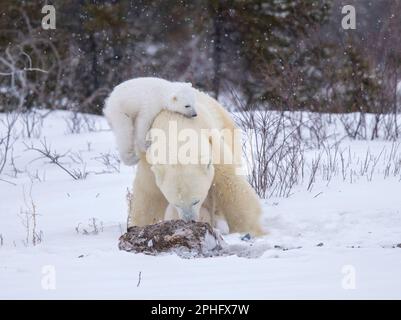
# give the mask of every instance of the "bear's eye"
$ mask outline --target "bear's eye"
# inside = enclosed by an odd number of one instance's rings
[[[185,108],[190,108],[190,105],[186,105]]]
[[[197,200],[193,202],[192,205],[193,206],[197,205],[200,201],[201,200]]]

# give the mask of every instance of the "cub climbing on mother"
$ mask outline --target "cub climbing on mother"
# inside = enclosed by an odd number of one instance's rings
[[[160,95],[156,87],[151,86],[141,91],[138,100],[133,93],[126,94],[130,99],[120,99],[119,105],[124,105],[129,111],[131,103],[143,102],[133,107],[137,109],[135,117],[114,107],[113,93],[118,92],[116,88],[107,101],[105,113],[116,137],[118,147],[125,163],[137,163],[137,167],[129,213],[128,226],[144,226],[168,219],[176,219],[204,221],[226,233],[245,232],[256,236],[264,233],[260,224],[261,208],[258,196],[243,175],[238,174],[241,156],[241,146],[240,135],[236,134],[238,129],[228,112],[214,99],[187,84],[178,84],[173,81],[170,92],[163,92],[163,99],[158,100],[154,97]],[[139,130],[142,138],[149,137],[149,145],[136,142],[139,136],[134,134],[140,127],[149,129]],[[150,117],[143,117],[143,109],[147,109],[150,103],[154,109]],[[181,107],[171,108],[163,107],[172,101],[178,103]],[[123,118],[131,124],[121,124]],[[231,161],[227,162],[225,156],[227,152]],[[124,91],[129,92],[128,80]],[[192,162],[186,156],[189,151]],[[186,132],[190,137],[186,139]]]

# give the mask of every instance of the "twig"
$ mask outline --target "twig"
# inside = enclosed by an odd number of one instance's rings
[[[141,271],[139,271],[138,279],[137,286],[138,288],[141,282]]]

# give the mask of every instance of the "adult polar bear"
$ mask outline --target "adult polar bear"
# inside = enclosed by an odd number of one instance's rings
[[[202,206],[208,210],[212,217],[222,217],[228,222],[229,232],[248,232],[254,235],[260,235],[264,233],[260,224],[261,209],[258,197],[255,192],[243,176],[237,174],[238,163],[215,163],[216,153],[216,137],[208,136],[207,140],[211,147],[213,160],[210,165],[207,160],[197,164],[168,163],[164,164],[158,163],[152,153],[153,142],[147,154],[142,153],[137,168],[132,197],[130,204],[128,226],[136,225],[143,226],[163,220],[166,209],[169,204],[192,211],[193,218],[196,219]],[[177,141],[177,136],[171,136],[170,128],[172,124],[176,125],[178,131],[185,129],[195,130],[202,136],[202,129],[208,129],[229,130],[235,138],[234,132],[236,127],[228,112],[215,100],[202,92],[196,91],[196,109],[199,117],[188,119],[177,113],[166,111],[159,113],[152,124],[151,135],[154,130],[163,131],[167,137],[166,141],[171,141],[175,139],[179,150],[184,142]],[[224,141],[233,154],[235,141]],[[201,153],[199,157],[205,156]]]

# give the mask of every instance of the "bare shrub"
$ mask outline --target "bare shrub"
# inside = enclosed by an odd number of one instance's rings
[[[9,84],[6,91],[2,96],[0,102],[8,107],[6,111],[14,111],[21,112],[26,106],[26,100],[29,94],[31,94],[34,89],[34,83],[28,79],[28,73],[33,72],[39,72],[43,74],[47,74],[47,71],[32,66],[32,60],[30,56],[20,44],[12,47],[8,46],[0,57],[0,65],[2,69],[0,72],[0,76],[9,77]]]
[[[77,234],[88,235],[96,235],[100,232],[102,232],[104,231],[104,227],[103,222],[93,217],[94,218],[89,219],[89,221],[87,225],[85,226],[84,227],[82,223],[80,223],[76,226],[75,230]]]
[[[32,138],[38,138],[40,137],[43,124],[43,120],[45,116],[41,114],[38,110],[32,109],[28,110],[24,110],[20,115],[20,122],[22,125],[22,135],[23,137]]]
[[[304,151],[298,138],[300,125],[294,126],[289,125],[285,117],[283,112],[278,113],[265,110],[261,110],[247,111],[243,110],[235,114],[236,121],[244,131],[246,141],[243,145],[243,149],[248,167],[249,176],[248,177],[250,183],[260,197],[264,198],[274,196],[289,196],[294,185],[298,183],[300,178],[300,173],[303,167],[304,161]]]
[[[72,111],[69,116],[64,118],[67,128],[67,133],[70,134],[78,134],[82,132],[90,132],[97,131],[96,120],[90,116],[85,114],[80,113],[76,111]]]
[[[83,157],[81,152],[80,151],[78,152],[69,152],[69,154],[68,156],[74,163],[79,165],[79,167],[77,168],[72,169],[71,171],[77,179],[84,179],[88,176],[89,172],[86,169],[87,164]]]
[[[14,148],[11,148],[10,159],[10,164],[12,171],[11,170],[11,175],[13,178],[17,178],[18,174],[25,172],[17,168],[15,161],[16,157],[14,155]]]
[[[393,177],[401,179],[401,155],[399,142],[393,142],[391,146],[390,151],[386,145],[378,153],[374,153],[368,148],[365,153],[358,156],[351,152],[350,147],[344,149],[338,144],[332,146],[319,154],[319,163],[317,164],[314,158],[312,162],[315,166],[316,170],[312,170],[315,176],[318,176],[329,184],[333,178],[339,177],[344,182],[353,183],[361,179],[365,179],[370,182],[374,180],[374,176],[386,178]]]
[[[2,173],[8,160],[12,147],[16,139],[13,134],[13,130],[18,118],[18,113],[6,113],[4,118],[0,120],[0,174]]]
[[[294,186],[304,183],[307,190],[312,191],[317,181],[324,182],[329,185],[333,179],[340,179],[345,182],[354,183],[358,180],[365,179],[370,182],[377,176],[401,178],[401,153],[399,149],[399,144],[394,141],[390,151],[386,146],[377,152],[372,152],[368,149],[362,156],[355,155],[349,146],[344,147],[344,142],[347,138],[356,139],[369,139],[371,133],[378,137],[386,139],[395,137],[394,115],[381,115],[379,120],[373,116],[362,113],[342,114],[326,114],[306,112],[286,112],[269,111],[263,106],[250,108],[248,104],[245,109],[239,100],[235,100],[239,111],[234,113],[235,120],[244,131],[245,142],[243,146],[244,155],[248,168],[248,180],[252,186],[261,198],[278,197],[287,197],[291,195]],[[387,130],[380,127],[389,123]],[[314,150],[315,154],[309,154]]]
[[[355,139],[367,139],[366,118],[366,117],[365,113],[359,112],[361,113],[348,114],[344,114],[340,115],[340,120],[342,123],[345,130],[345,131],[350,138]]]
[[[29,178],[31,182],[32,183],[37,182],[42,182],[46,181],[46,171],[43,171],[40,175],[39,170],[35,170],[34,172],[31,172],[27,170],[26,173]]]
[[[24,126],[24,131],[27,137],[40,134],[40,127],[37,123],[41,123],[41,117],[27,106],[27,98],[36,91],[36,83],[27,74],[34,73],[47,74],[47,71],[33,66],[31,57],[24,48],[24,45],[16,45],[14,46],[8,46],[0,56],[0,75],[9,80],[5,89],[0,96],[0,105],[8,107],[3,111],[6,111],[5,118],[0,120],[0,173],[2,172],[8,160],[8,153],[14,141],[12,133],[16,123],[19,118]]]
[[[312,159],[311,167],[310,171],[310,175],[308,181],[307,189],[308,191],[312,191],[313,185],[314,184],[320,163],[322,155],[320,152],[316,159]]]
[[[82,132],[81,131],[83,130],[83,121],[81,116],[78,112],[72,111],[74,112],[71,112],[70,116],[64,118],[66,123],[67,129],[67,133],[73,134],[77,134]]]
[[[120,161],[119,157],[115,154],[107,153],[100,153],[100,156],[93,158],[97,161],[106,167],[106,168],[107,169],[100,173],[111,173],[115,172],[119,173],[120,171]]]
[[[45,158],[50,160],[50,163],[54,164],[64,171],[66,173],[75,180],[85,179],[89,174],[86,170],[86,165],[82,158],[80,160],[80,164],[84,167],[78,168],[68,169],[63,163],[62,165],[61,159],[67,157],[67,156],[74,161],[74,156],[71,156],[69,151],[63,154],[56,153],[58,152],[51,149],[51,146],[47,142],[45,138],[40,141],[41,148],[36,147],[32,144],[28,145],[29,144],[24,143],[27,151],[32,150],[38,152],[41,156],[35,160],[41,159]]]
[[[401,129],[398,124],[397,119],[398,115],[396,113],[393,115],[387,114],[383,115],[383,119],[380,124],[382,125],[378,128],[381,128],[383,133],[383,138],[386,140],[392,140],[394,141],[398,139],[398,138],[401,134]]]
[[[391,176],[395,177],[400,176],[400,181],[401,179],[401,156],[400,145],[401,143],[397,142],[399,143],[394,142],[388,155],[384,157],[384,169],[384,178],[387,178]]]
[[[38,230],[38,218],[37,208],[32,197],[32,184],[27,195],[24,188],[23,193],[25,208],[21,208],[19,217],[21,218],[21,222],[25,229],[25,238],[24,243],[27,247],[31,244],[35,246],[43,241],[43,232]]]

